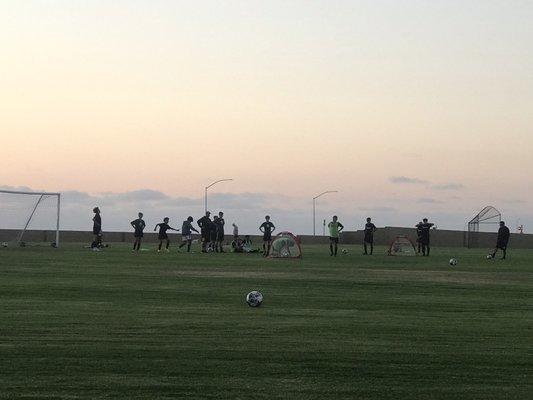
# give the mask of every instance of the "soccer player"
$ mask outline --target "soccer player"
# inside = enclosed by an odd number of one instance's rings
[[[330,246],[330,256],[337,256],[339,237],[340,232],[342,231],[344,227],[338,220],[338,216],[334,215],[332,221],[328,223],[329,232]]]
[[[510,231],[508,227],[506,226],[504,221],[500,221],[500,227],[498,231],[498,233],[496,247],[492,253],[491,254],[491,258],[495,258],[496,253],[499,249],[502,250],[503,254],[502,259],[506,259],[506,253],[508,244],[510,237]]]
[[[370,245],[370,255],[374,254],[373,253],[373,245],[374,239],[373,237],[374,233],[377,229],[375,225],[371,222],[371,218],[369,216],[366,220],[366,222],[364,230],[364,239],[363,243],[364,249],[364,255],[368,255],[368,250],[367,246]]]
[[[182,242],[179,247],[179,249],[180,249],[186,245],[187,245],[187,252],[189,253],[191,249],[192,239],[192,231],[199,233],[193,226],[192,223],[194,220],[192,216],[190,216],[184,221],[183,222],[182,227],[181,232],[182,230]]]
[[[416,227],[417,243],[417,253],[421,253],[421,236],[422,232],[421,227],[423,223],[421,220],[415,227]]]
[[[162,251],[161,250],[163,241],[166,241],[166,246],[165,248],[168,253],[169,249],[169,243],[170,243],[167,232],[169,230],[179,231],[179,229],[177,229],[173,228],[168,225],[169,219],[168,217],[165,217],[162,223],[157,224],[154,229],[155,232],[159,226],[159,230],[158,237],[159,241],[158,252]]]
[[[224,253],[223,246],[223,242],[225,237],[225,233],[224,229],[225,221],[223,217],[224,213],[223,212],[219,212],[218,218],[216,221],[216,235],[215,250],[218,252]]]
[[[239,231],[238,226],[234,223],[232,224],[233,228],[233,236],[234,240],[237,240],[239,236]]]
[[[134,229],[134,238],[133,251],[139,251],[141,243],[143,236],[143,232],[146,225],[144,220],[142,219],[143,217],[143,213],[139,211],[138,215],[138,219],[131,221],[131,225]]]
[[[206,214],[202,218],[198,219],[197,223],[200,228],[202,244],[202,253],[207,253],[207,246],[210,240],[210,229],[212,221],[211,222],[210,216],[210,212],[206,210]]]
[[[272,234],[275,229],[274,223],[270,222],[270,216],[266,215],[268,216],[265,216],[265,222],[264,222],[260,225],[259,229],[263,234],[263,257],[267,257],[270,251],[272,239]]]
[[[94,207],[93,209],[93,213],[95,214],[92,220],[93,222],[93,231],[94,239],[92,243],[91,244],[91,248],[93,249],[97,249],[101,247],[102,245],[102,224],[101,215],[99,207]]]
[[[429,223],[427,218],[424,218],[421,225],[420,223],[416,225],[418,231],[419,228],[420,232],[419,242],[421,246],[422,256],[430,256],[430,228],[435,225],[433,223]]]

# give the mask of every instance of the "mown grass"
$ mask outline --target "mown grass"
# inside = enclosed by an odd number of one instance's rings
[[[0,249],[0,398],[40,398],[81,399],[108,398],[143,399],[185,398],[192,399],[496,399],[533,399],[533,250],[511,250],[509,261],[485,260],[483,251],[459,249],[435,249],[431,258],[388,258],[380,248],[373,257],[360,255],[360,248],[345,246],[350,253],[331,259],[325,246],[306,246],[303,260],[289,261],[266,260],[257,255],[231,254],[157,254],[152,250],[133,255],[127,246],[114,246],[96,254],[76,244],[57,249],[48,248]],[[265,295],[263,307],[251,309],[243,302],[247,292],[257,289]],[[455,268],[447,264],[452,255],[460,261]]]

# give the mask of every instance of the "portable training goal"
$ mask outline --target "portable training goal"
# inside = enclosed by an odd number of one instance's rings
[[[467,245],[468,248],[476,247],[478,246],[480,229],[485,225],[499,225],[501,218],[501,213],[497,209],[492,206],[487,206],[481,210],[473,219],[468,222]]]
[[[270,251],[268,255],[269,258],[302,258],[302,253],[300,244],[300,240],[294,235],[290,232],[281,232],[273,238]]]
[[[22,246],[29,244],[38,244],[44,242],[55,247],[59,246],[60,213],[61,201],[61,193],[2,190],[0,191],[0,237],[0,242],[8,244],[10,243]],[[37,232],[29,232],[30,229],[39,231]]]
[[[398,236],[392,241],[387,254],[391,256],[416,256],[417,252],[414,244],[411,239],[406,236],[402,236]]]

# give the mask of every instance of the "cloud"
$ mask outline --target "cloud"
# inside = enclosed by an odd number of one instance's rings
[[[389,178],[389,181],[396,184],[417,184],[424,185],[429,183],[428,181],[417,178],[408,177],[404,176],[395,176]]]
[[[362,211],[377,212],[395,212],[396,210],[395,208],[386,206],[377,206],[375,207],[359,207],[358,209]]]
[[[441,201],[436,199],[430,198],[419,198],[417,201],[417,203],[430,204],[439,204],[444,203]]]
[[[449,183],[445,184],[437,184],[432,186],[431,188],[437,190],[461,190],[465,188],[465,186],[461,184],[457,183]]]

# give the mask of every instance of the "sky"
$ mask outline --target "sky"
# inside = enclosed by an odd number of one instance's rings
[[[463,229],[466,221],[487,204],[497,207],[513,229],[518,223],[533,228],[531,181],[533,137],[533,3],[529,1],[176,1],[0,1],[0,128],[1,150],[0,187],[64,192],[62,227],[70,229],[89,229],[92,206],[100,204],[109,231],[126,229],[138,210],[143,211],[154,224],[167,215],[179,222],[188,215],[202,215],[204,187],[217,179],[233,178],[210,188],[210,209],[226,211],[227,219],[253,234],[267,212],[280,226],[298,233],[312,233],[312,198],[325,190],[339,191],[317,199],[317,222],[337,214],[351,229],[360,228],[365,217],[372,216],[378,226],[412,226],[425,215],[443,229]],[[5,204],[2,213],[16,215]]]

